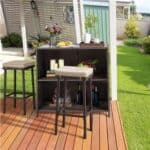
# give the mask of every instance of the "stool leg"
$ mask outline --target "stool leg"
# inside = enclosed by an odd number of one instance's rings
[[[90,86],[89,84],[90,88],[90,106],[91,104],[90,109],[90,131],[92,131],[93,127],[93,108],[92,95],[92,80],[91,78],[89,82]]]
[[[8,70],[4,69],[4,95],[3,108],[3,113],[7,112],[6,111],[6,97],[7,83],[6,84],[7,79],[6,81],[7,75],[7,71]]]
[[[25,97],[25,72],[26,71],[22,70],[22,80],[23,94],[23,114],[26,115],[26,110]]]
[[[83,79],[83,100],[84,110],[83,115],[84,129],[84,138],[86,138],[86,116],[87,116],[86,112],[87,114],[86,109],[86,79]]]
[[[57,135],[58,127],[58,122],[59,108],[59,104],[60,90],[60,79],[58,76],[57,87],[57,94],[56,107],[56,111],[55,124],[55,135]]]
[[[66,102],[67,89],[67,82],[65,78],[64,80],[64,87],[65,87],[64,91],[64,95],[63,108],[63,125],[61,126],[65,127],[65,102],[66,104],[65,100]]]
[[[15,109],[16,107],[16,70],[14,70],[14,104],[13,105]]]
[[[34,79],[34,72],[33,67],[31,68],[31,72],[32,80],[31,78],[32,82],[32,88],[33,100],[33,109],[35,109],[35,92]]]

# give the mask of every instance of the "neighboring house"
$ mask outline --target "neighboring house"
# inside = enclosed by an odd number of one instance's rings
[[[116,10],[117,14],[117,37],[118,39],[122,39],[125,38],[124,31],[125,31],[124,28],[125,30],[125,25],[127,21],[130,16],[130,15],[134,14],[137,15],[137,23],[139,27],[140,33],[141,33],[140,36],[143,37],[147,35],[148,35],[148,34],[150,30],[150,17],[149,13],[145,12],[138,12],[137,14],[136,9],[136,7],[133,0],[117,0],[117,6]]]
[[[142,19],[144,20],[148,20],[150,23],[150,13],[146,12],[140,12],[141,16],[142,14]]]
[[[135,7],[134,6],[134,1],[132,0],[117,0],[117,6],[116,11],[117,15],[117,19],[128,19],[133,12],[134,14],[135,9],[134,11]]]

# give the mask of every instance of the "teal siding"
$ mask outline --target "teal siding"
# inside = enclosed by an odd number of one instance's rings
[[[89,32],[92,34],[92,38],[95,38],[96,37],[108,44],[109,42],[109,21],[108,23],[109,19],[109,10],[107,6],[96,6],[88,5],[84,5],[84,11],[85,17],[90,14],[93,14],[98,17],[98,21],[95,26],[94,28],[93,26],[92,30],[91,28]]]

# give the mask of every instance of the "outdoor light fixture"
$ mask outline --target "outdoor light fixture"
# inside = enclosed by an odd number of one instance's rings
[[[33,0],[31,0],[31,8],[34,10],[38,9],[37,8],[36,2]]]

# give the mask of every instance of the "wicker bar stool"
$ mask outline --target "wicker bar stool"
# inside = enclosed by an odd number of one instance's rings
[[[15,109],[16,107],[16,102],[17,94],[21,94],[20,93],[16,91],[17,72],[17,70],[21,70],[22,72],[22,87],[23,103],[23,113],[25,116],[26,112],[26,106],[25,101],[28,97],[33,96],[33,108],[35,108],[35,95],[34,78],[34,74],[33,69],[35,65],[33,61],[25,60],[18,60],[16,61],[10,61],[3,64],[4,74],[4,96],[3,109],[3,113],[7,112],[6,111],[6,98],[12,95],[13,95],[14,102],[13,105]],[[7,71],[9,70],[13,70],[14,72],[14,87],[13,92],[9,93],[7,93]],[[32,92],[28,92],[28,94],[25,90],[25,71],[29,69],[31,69],[31,76],[32,88]]]
[[[62,126],[65,127],[65,116],[81,117],[83,118],[84,126],[84,133],[83,137],[86,138],[87,134],[86,133],[87,127],[86,122],[87,112],[86,95],[86,82],[89,81],[90,93],[90,110],[89,108],[90,116],[90,130],[92,131],[93,113],[92,95],[92,84],[93,68],[77,67],[67,66],[63,66],[65,67],[60,68],[54,71],[56,75],[58,80],[57,81],[57,89],[58,87],[57,93],[56,110],[55,127],[55,134],[57,134],[58,118],[59,114],[61,114],[60,108],[59,105],[60,89],[61,91],[60,84],[60,79],[63,79],[64,81],[64,97],[63,104],[62,108],[63,122]],[[77,115],[68,113],[67,115],[66,110],[65,103],[67,88],[67,80],[71,79],[69,78],[76,78],[82,81],[83,87],[83,105],[82,109],[83,115]]]

